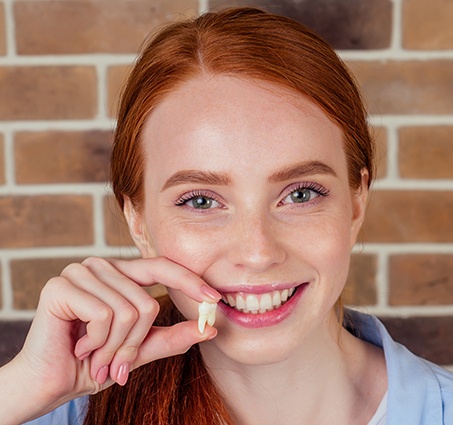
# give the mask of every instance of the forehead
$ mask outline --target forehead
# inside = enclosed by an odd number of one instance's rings
[[[322,160],[328,162],[342,162],[339,167],[345,167],[342,136],[342,132],[319,107],[306,97],[293,91],[266,82],[240,79],[227,76],[203,76],[186,82],[168,95],[155,109],[146,120],[142,136],[146,160],[155,173],[160,171],[164,167],[187,169],[200,168],[213,169],[233,167],[250,167],[251,161],[261,168],[281,165],[286,166],[291,159],[295,162],[305,160]]]

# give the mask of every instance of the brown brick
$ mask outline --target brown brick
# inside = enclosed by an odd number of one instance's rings
[[[49,131],[43,132],[24,132],[15,134],[16,181],[22,184],[45,183],[102,182],[108,180],[108,169],[112,135],[110,131],[93,131],[77,132]]]
[[[114,197],[112,196],[107,196],[104,201],[104,212],[105,236],[107,245],[112,246],[133,246],[134,244],[130,235],[128,227],[123,215],[118,206]]]
[[[399,168],[400,176],[404,178],[437,179],[453,179],[453,126],[442,126],[438,127],[419,127],[403,128],[399,130]]]
[[[342,295],[343,303],[350,305],[372,305],[376,303],[376,283],[377,261],[375,255],[363,254],[354,254],[351,258],[351,264],[350,271],[347,283]]]
[[[30,326],[30,321],[0,321],[0,367],[5,364],[15,356],[19,352],[23,345]]]
[[[107,96],[107,114],[111,117],[116,117],[118,109],[119,103],[120,95],[127,79],[127,77],[132,68],[129,66],[113,66],[108,69],[107,80],[108,93]]]
[[[453,49],[453,2],[450,0],[403,0],[403,13],[402,17],[403,25],[403,47],[408,49],[421,50]]]
[[[362,231],[362,236],[366,242],[406,243],[411,242],[453,242],[453,191],[434,191],[376,190],[371,193],[371,200]]]
[[[10,263],[11,277],[13,292],[13,308],[20,310],[31,310],[35,309],[38,303],[40,293],[43,287],[50,278],[60,275],[61,271],[69,264],[75,262],[79,262],[83,260],[82,258],[52,258],[50,259],[34,259],[12,260]]]
[[[453,255],[429,254],[408,254],[404,255],[395,255],[390,257],[389,268],[389,278],[390,284],[389,301],[391,305],[442,305],[453,304]]]
[[[366,101],[370,112],[377,115],[388,114],[453,114],[453,86],[452,82],[453,68],[453,60],[432,60],[430,61],[409,61],[357,62],[349,63],[350,68],[356,76],[364,92]]]
[[[62,195],[56,196],[43,195],[39,196],[6,196],[0,197],[0,248],[16,248],[46,246],[73,246],[88,245],[93,243],[93,209],[91,196],[77,195]]]
[[[17,47],[19,54],[72,54],[95,53],[135,53],[146,35],[156,26],[170,20],[174,20],[182,16],[191,17],[197,12],[198,2],[194,0],[175,0],[162,2],[158,0],[146,1],[129,1],[107,0],[91,2],[75,0],[71,1],[22,1],[13,3],[16,20]]]
[[[6,179],[5,174],[5,162],[4,143],[3,136],[4,135],[0,134],[0,185],[5,183]]]
[[[0,68],[0,111],[0,120],[81,119],[86,119],[95,117],[97,107],[96,92],[96,73],[94,67],[80,66],[27,66],[21,67],[13,66]]]
[[[375,158],[377,170],[376,171],[376,178],[382,178],[386,177],[388,170],[387,149],[388,143],[387,141],[388,137],[387,130],[382,127],[373,129],[373,136],[375,140],[376,147]]]
[[[5,55],[6,53],[6,25],[5,20],[4,5],[2,1],[0,4],[0,55]]]
[[[381,318],[393,338],[407,347],[416,354],[429,360],[441,365],[453,365],[453,316],[438,317],[422,317],[398,318]]]
[[[234,5],[247,6],[257,6],[278,14],[290,17],[312,28],[337,49],[378,49],[389,47],[391,36],[392,8],[391,0],[303,0],[235,0],[226,2],[222,0],[210,0],[209,4],[212,9],[217,9],[221,7],[229,7]]]

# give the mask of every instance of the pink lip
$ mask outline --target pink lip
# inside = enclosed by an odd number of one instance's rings
[[[308,284],[306,283],[298,286],[296,291],[293,295],[287,302],[277,309],[264,313],[260,313],[254,314],[241,312],[233,308],[221,301],[218,304],[218,309],[231,321],[244,327],[251,328],[258,328],[272,326],[281,322],[289,316],[295,308],[297,304],[300,300]]]

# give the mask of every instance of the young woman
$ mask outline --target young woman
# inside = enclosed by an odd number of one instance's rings
[[[112,158],[112,186],[143,258],[132,261],[92,259],[67,267],[60,276],[50,280],[44,289],[29,336],[21,353],[0,371],[1,424],[17,424],[33,419],[32,424],[215,424],[430,425],[453,424],[453,376],[446,371],[417,357],[392,340],[377,319],[341,308],[339,299],[348,274],[350,251],[356,241],[363,220],[369,186],[373,177],[373,146],[360,96],[348,71],[330,47],[308,29],[288,19],[245,7],[207,14],[196,19],[169,26],[149,42],[133,70],[122,99]],[[198,307],[201,302],[218,303],[215,325],[198,330]],[[157,303],[144,289],[158,282],[168,287],[169,296]]]

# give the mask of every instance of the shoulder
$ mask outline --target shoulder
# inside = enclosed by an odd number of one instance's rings
[[[358,337],[382,348],[384,352],[386,362],[388,382],[388,404],[387,419],[389,424],[408,425],[418,424],[423,425],[436,425],[453,424],[453,373],[415,355],[404,346],[393,340],[384,326],[377,318],[354,311],[347,311],[348,318],[352,324],[354,334]]]
[[[88,405],[88,397],[83,397],[71,401],[59,407],[53,411],[41,417],[22,425],[82,425],[86,414],[86,409]]]

